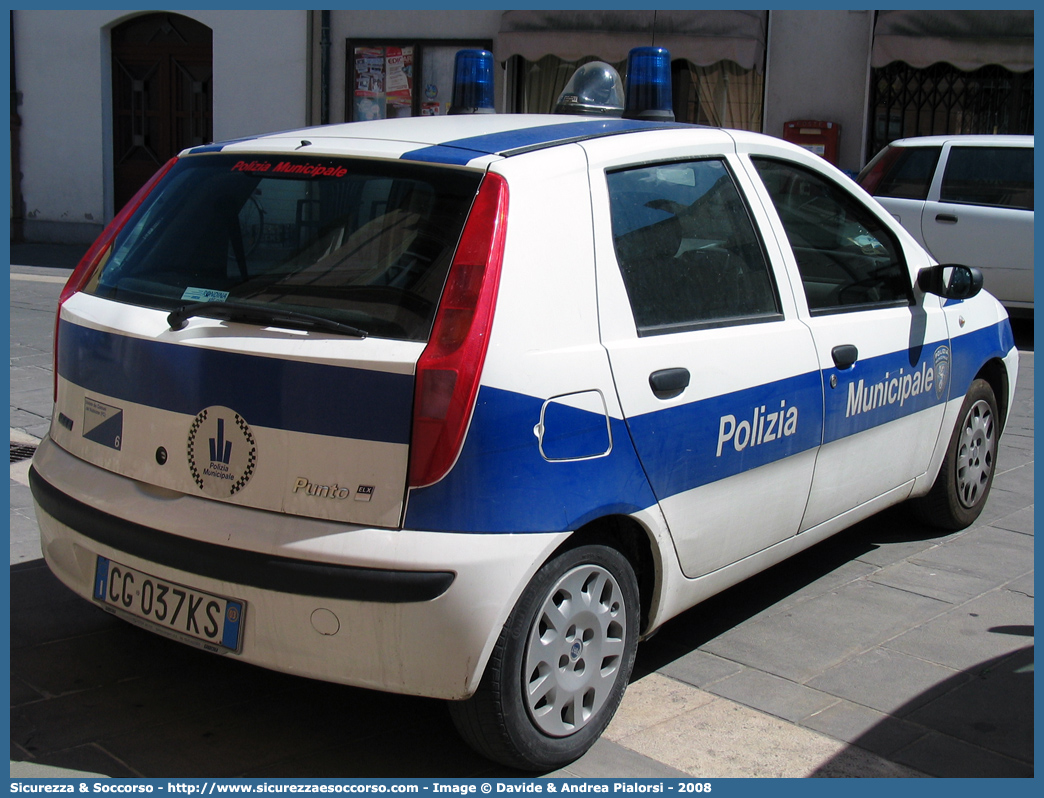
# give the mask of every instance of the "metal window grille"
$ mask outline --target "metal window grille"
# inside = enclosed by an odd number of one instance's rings
[[[923,69],[915,68],[903,62],[895,62],[872,71],[870,110],[873,126],[868,137],[866,159],[868,160],[888,143],[898,138],[941,134],[1033,134],[1033,71],[1015,73],[998,66],[987,66],[971,72],[964,72],[949,64],[939,63]]]

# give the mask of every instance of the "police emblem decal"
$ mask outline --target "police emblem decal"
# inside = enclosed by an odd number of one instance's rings
[[[187,459],[192,478],[202,492],[217,498],[228,498],[240,491],[250,479],[256,466],[257,456],[256,442],[250,427],[240,415],[227,407],[213,406],[205,409],[198,414],[190,427],[187,444]]]
[[[948,346],[943,345],[937,348],[934,353],[935,390],[937,398],[941,399],[945,396],[948,385],[950,372],[950,351]]]

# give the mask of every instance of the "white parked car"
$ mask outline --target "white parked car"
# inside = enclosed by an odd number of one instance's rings
[[[354,123],[195,147],[166,165],[104,232],[62,293],[57,329],[55,418],[30,475],[47,564],[78,595],[147,629],[267,668],[367,688],[448,699],[461,734],[484,755],[516,767],[551,770],[577,758],[599,737],[622,699],[639,641],[675,615],[890,505],[912,500],[925,519],[951,530],[973,523],[986,501],[1019,360],[1006,314],[970,267],[936,265],[908,233],[842,173],[801,148],[757,134],[627,119],[483,114]]]
[[[981,269],[987,289],[1009,309],[1028,314],[1033,308],[1034,201],[1033,136],[954,135],[910,138],[894,141],[882,150],[860,173],[858,180],[940,263],[957,262]]]

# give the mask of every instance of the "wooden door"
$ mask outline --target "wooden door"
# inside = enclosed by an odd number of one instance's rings
[[[118,211],[164,162],[186,147],[206,143],[212,139],[212,32],[206,25],[177,14],[157,13],[134,18],[112,30],[114,208]]]

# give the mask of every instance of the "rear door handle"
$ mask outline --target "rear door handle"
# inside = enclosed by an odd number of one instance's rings
[[[660,399],[670,399],[682,393],[689,384],[690,380],[690,372],[685,368],[670,368],[653,372],[649,378],[649,384],[655,396]]]
[[[935,218],[937,222],[949,224],[956,224],[958,221],[958,217],[954,215],[950,214],[938,214]]]

